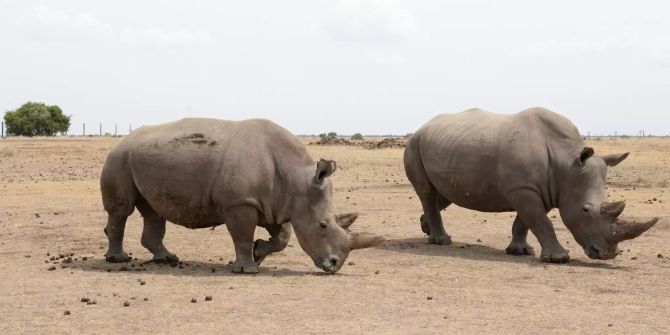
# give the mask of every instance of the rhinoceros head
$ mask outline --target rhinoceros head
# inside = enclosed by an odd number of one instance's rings
[[[614,167],[627,157],[628,153],[603,156],[594,156],[594,149],[586,147],[572,163],[567,174],[561,184],[561,194],[559,208],[562,219],[577,241],[581,245],[588,257],[595,259],[613,259],[619,254],[617,244],[622,241],[637,237],[653,226],[658,221],[658,217],[645,222],[629,221],[619,218],[625,207],[625,201],[607,202],[606,183],[607,166]]]
[[[365,248],[381,243],[384,239],[377,235],[349,232],[348,227],[359,217],[355,213],[339,215],[335,214],[332,204],[332,183],[328,177],[336,170],[336,162],[321,159],[317,164],[316,171],[308,172],[309,184],[304,195],[297,198],[294,204],[293,216],[291,220],[297,238],[302,248],[312,259],[316,266],[327,272],[333,273],[339,270],[344,263],[351,250]]]

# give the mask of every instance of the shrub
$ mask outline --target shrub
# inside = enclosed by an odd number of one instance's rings
[[[335,132],[330,132],[326,135],[328,135],[328,137],[337,137],[337,133]]]
[[[319,134],[320,139],[321,138],[323,138],[327,137],[327,134],[326,133],[323,133]]]
[[[68,131],[70,124],[70,116],[64,115],[61,109],[56,105],[48,106],[43,103],[35,102],[27,102],[16,110],[6,112],[4,116],[8,134],[19,136],[53,136],[59,133],[64,133]]]
[[[362,140],[364,139],[361,133],[355,133],[355,134],[351,136],[351,140]]]

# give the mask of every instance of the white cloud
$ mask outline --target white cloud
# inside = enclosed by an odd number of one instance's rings
[[[111,42],[140,45],[181,46],[203,45],[211,43],[212,39],[207,31],[200,29],[191,30],[185,29],[180,29],[172,31],[156,27],[146,28],[128,27],[118,28],[103,22],[90,13],[72,13],[59,9],[43,5],[33,6],[29,14],[21,18],[21,23],[42,39],[51,41],[58,40],[71,41],[77,43],[95,41]]]
[[[551,39],[537,42],[510,52],[511,56],[524,57],[530,57],[554,55],[560,57],[568,55],[580,55],[600,53],[614,52],[618,54],[622,51],[628,51],[640,54],[649,62],[661,64],[663,63],[667,64],[670,57],[670,36],[662,36],[645,33],[640,31],[639,27],[634,25],[629,25],[617,32],[608,34],[603,34],[588,36],[576,36],[559,40],[557,39]]]
[[[188,45],[209,44],[212,40],[210,35],[205,31],[200,29],[191,31],[187,30],[179,30],[171,32],[156,28],[137,29],[133,28],[125,28],[121,34],[121,41],[128,44],[143,44],[150,43],[160,45],[180,45],[184,46]]]
[[[324,32],[335,41],[349,43],[381,44],[396,43],[406,39],[415,29],[414,18],[410,12],[400,6],[399,0],[339,0],[333,15],[323,26]]]

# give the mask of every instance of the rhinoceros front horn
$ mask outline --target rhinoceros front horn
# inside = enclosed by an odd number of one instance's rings
[[[646,222],[640,223],[640,222],[617,219],[615,223],[615,227],[613,233],[613,238],[617,243],[622,241],[631,239],[636,238],[656,224],[659,219],[658,218],[654,218]]]
[[[366,248],[374,246],[381,243],[385,240],[383,237],[377,235],[364,233],[351,233],[351,242],[350,246],[351,250]]]

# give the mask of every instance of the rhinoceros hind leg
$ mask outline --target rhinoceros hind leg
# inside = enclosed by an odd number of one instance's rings
[[[425,214],[422,214],[420,218],[420,222],[421,228],[422,230],[425,234],[430,236],[430,232],[431,230],[429,222],[425,219]],[[449,206],[452,203],[447,200],[443,198],[438,196],[437,202],[438,210],[443,210]]]
[[[512,227],[512,240],[509,245],[506,249],[507,254],[520,256],[527,255],[534,255],[534,248],[530,246],[527,242],[527,236],[529,229],[521,219],[517,214]]]
[[[108,250],[105,255],[106,261],[112,263],[130,262],[131,258],[123,249],[123,241],[127,215],[115,214],[109,214],[108,218],[108,222],[104,230],[104,232],[108,238],[109,246]]]
[[[264,226],[271,236],[269,241],[259,239],[254,242],[254,259],[257,265],[260,265],[262,262],[269,254],[282,251],[288,245],[290,238],[292,229],[290,223],[286,223],[282,224],[271,224]]]
[[[146,201],[138,201],[137,207],[143,217],[144,223],[141,240],[141,244],[153,254],[152,262],[159,263],[176,263],[180,260],[178,257],[167,250],[163,243],[163,241],[166,229],[166,220],[153,210]]]
[[[440,213],[442,209],[446,208],[449,204],[446,200],[442,199],[435,189],[431,187],[431,190],[425,193],[421,193],[417,192],[420,198],[424,212],[422,216],[421,223],[422,230],[429,235],[429,244],[446,245],[451,244],[451,238],[445,231]]]
[[[254,259],[253,254],[254,240],[253,240],[255,229],[260,219],[259,211],[254,207],[250,206],[237,206],[230,209],[226,215],[225,222],[232,238],[235,247],[236,257],[231,269],[235,273],[244,273],[249,274],[258,273],[258,267]]]

